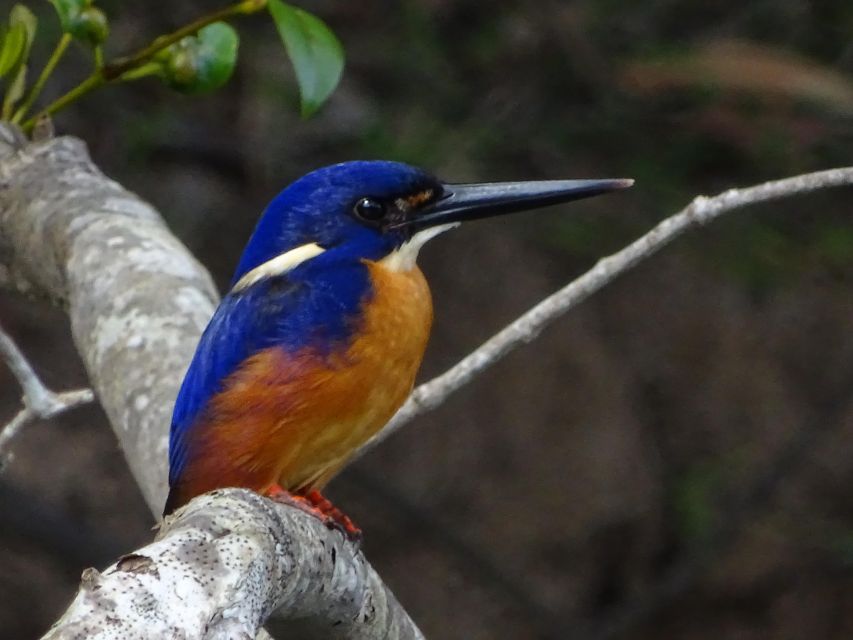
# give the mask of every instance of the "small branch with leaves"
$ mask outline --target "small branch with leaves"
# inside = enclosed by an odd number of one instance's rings
[[[316,16],[278,0],[244,0],[206,14],[168,34],[158,37],[136,52],[111,61],[104,61],[103,46],[109,35],[109,24],[105,13],[91,0],[50,0],[57,12],[63,33],[32,87],[27,91],[26,82],[29,59],[38,24],[35,16],[24,4],[15,4],[4,29],[0,24],[0,79],[7,78],[6,90],[0,111],[0,118],[20,125],[27,134],[31,132],[39,120],[59,112],[102,86],[156,76],[175,90],[192,94],[208,93],[224,85],[232,75],[237,61],[239,36],[227,20],[268,10],[293,65],[300,91],[302,115],[307,117],[319,109],[336,87],[343,69],[344,57],[342,46],[331,30]],[[41,108],[34,109],[38,99],[71,43],[76,41],[91,50],[93,67],[89,75],[67,92]]]
[[[90,389],[80,389],[56,393],[46,387],[35,372],[26,358],[9,335],[0,326],[0,357],[4,360],[22,388],[23,394],[23,407],[11,421],[0,430],[0,464],[11,456],[8,450],[12,440],[24,426],[36,420],[46,420],[77,407],[94,401],[94,392]]]

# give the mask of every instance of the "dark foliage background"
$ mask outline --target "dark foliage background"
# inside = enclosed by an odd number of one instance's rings
[[[853,632],[853,295],[853,226],[850,189],[754,208],[695,233],[623,278],[333,482],[330,495],[364,527],[368,556],[430,638],[787,638],[848,638]],[[430,245],[420,261],[434,288],[437,323],[422,378],[438,373],[530,305],[699,194],[850,162],[853,133],[853,3],[838,0],[676,2],[407,0],[399,3],[321,1],[305,4],[329,22],[343,40],[349,61],[342,85],[318,118],[300,122],[291,74],[269,20],[243,20],[240,70],[225,90],[204,99],[179,97],[151,81],[104,91],[57,118],[57,129],[85,138],[103,170],[159,207],[173,228],[224,285],[261,208],[288,181],[317,166],[346,159],[381,157],[413,161],[450,180],[630,176],[639,180],[632,192],[533,215],[471,225]],[[90,408],[29,429],[15,444],[15,458],[0,475],[0,628],[5,638],[31,638],[44,631],[70,598],[81,572],[149,539],[152,522],[101,412]],[[3,294],[0,317],[53,387],[68,388],[85,382],[61,312]],[[100,2],[112,18],[113,38],[125,51],[211,8],[210,2]],[[0,415],[5,421],[17,410],[18,390],[8,372],[0,369]],[[83,75],[86,57],[79,51],[51,91],[55,94]],[[38,3],[43,25],[52,21],[47,3]]]

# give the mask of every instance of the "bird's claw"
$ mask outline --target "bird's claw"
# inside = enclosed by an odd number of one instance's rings
[[[319,491],[313,490],[306,494],[305,498],[318,510],[324,515],[324,523],[330,528],[338,529],[349,540],[354,543],[360,543],[363,537],[362,530],[345,514],[330,501],[323,496]]]
[[[346,515],[318,491],[314,490],[304,495],[290,493],[276,483],[264,492],[264,495],[277,502],[294,507],[319,519],[327,528],[339,531],[346,539],[358,546],[363,538],[362,530]]]

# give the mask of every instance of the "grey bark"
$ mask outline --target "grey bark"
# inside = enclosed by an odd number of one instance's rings
[[[93,164],[82,141],[68,137],[30,143],[14,128],[0,123],[0,286],[51,299],[68,310],[73,337],[96,393],[119,440],[130,467],[153,513],[160,513],[166,494],[168,435],[171,407],[199,336],[219,299],[208,273],[170,232],[154,208],[107,177]],[[419,631],[357,550],[307,515],[240,490],[200,498],[167,522],[155,543],[126,557],[104,573],[86,572],[78,595],[49,638],[103,637],[164,637],[162,630],[174,627],[176,638],[253,637],[270,612],[279,607],[278,618],[304,620],[320,637],[385,638],[420,638]],[[181,599],[188,592],[201,597]]]
[[[27,146],[12,128],[0,126],[0,283],[62,303],[69,315],[74,342],[84,361],[91,383],[118,437],[132,471],[153,513],[159,512],[165,499],[169,420],[176,393],[199,336],[214,309],[218,295],[207,272],[170,232],[154,208],[107,177],[92,163],[82,142],[69,136]]]
[[[422,637],[360,552],[339,534],[330,535],[317,518],[240,489],[225,489],[201,496],[165,522],[155,542],[121,558],[102,573],[91,569],[84,573],[81,589],[64,615],[46,636],[45,640],[103,638],[197,638],[214,639],[253,638],[274,609],[287,613],[286,637],[344,638],[370,640],[381,638],[417,638]]]

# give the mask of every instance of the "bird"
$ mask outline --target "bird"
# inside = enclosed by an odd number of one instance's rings
[[[357,526],[321,494],[326,484],[344,467],[358,449],[389,421],[410,394],[425,351],[434,315],[429,285],[416,262],[420,248],[429,240],[463,222],[557,204],[624,189],[634,181],[621,179],[551,180],[465,184],[445,183],[422,169],[395,161],[364,160],[345,162],[314,170],[287,186],[267,205],[246,245],[228,289],[202,335],[178,393],[172,416],[169,444],[169,493],[164,511],[167,516],[196,496],[221,487],[243,487],[302,508],[356,540],[361,534]]]

